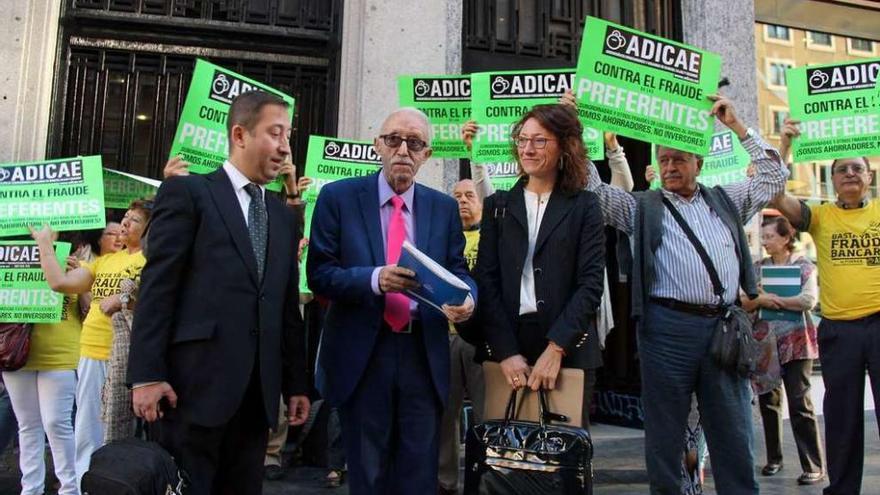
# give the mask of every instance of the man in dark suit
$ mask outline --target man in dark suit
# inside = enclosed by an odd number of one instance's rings
[[[468,274],[463,255],[465,242],[456,202],[444,194],[413,182],[417,170],[431,155],[428,118],[417,110],[405,107],[388,115],[374,144],[383,164],[381,173],[336,182],[323,186],[313,215],[307,267],[310,288],[330,300],[316,374],[322,394],[333,406],[339,406],[348,465],[351,494],[433,494],[437,492],[438,443],[440,419],[449,389],[448,321],[463,322],[471,316],[475,301],[470,297],[462,306],[444,306],[444,313],[410,300],[400,292],[415,285],[412,271],[395,266],[404,238],[468,284],[475,299],[477,289]]]
[[[189,494],[259,494],[262,490],[263,459],[270,427],[276,425],[279,395],[288,400],[290,425],[303,424],[309,411],[302,320],[298,309],[297,224],[294,215],[275,198],[265,193],[265,185],[275,178],[288,155],[291,121],[287,103],[272,94],[254,91],[236,97],[228,113],[229,158],[222,168],[210,174],[175,177],[164,182],[158,193],[149,234],[149,257],[144,269],[131,340],[128,381],[132,384],[134,413],[150,422],[160,418],[160,440],[190,477]]]

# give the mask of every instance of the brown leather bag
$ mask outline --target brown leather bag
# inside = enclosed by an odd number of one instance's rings
[[[19,369],[27,363],[30,347],[30,336],[33,326],[32,324],[20,323],[0,323],[0,371],[14,371]]]

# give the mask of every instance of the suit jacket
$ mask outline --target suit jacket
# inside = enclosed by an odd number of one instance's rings
[[[308,381],[305,368],[304,327],[298,306],[296,217],[276,198],[266,193],[269,228],[266,262],[263,280],[258,280],[256,262],[245,219],[228,176],[222,168],[208,175],[194,175],[166,180],[159,189],[149,231],[149,254],[143,272],[132,332],[128,374],[129,383],[168,381],[178,395],[177,411],[185,422],[211,427],[225,424],[239,408],[256,366],[259,371],[263,403],[269,425],[276,425],[279,397],[306,394]]]
[[[538,233],[533,259],[537,316],[541,333],[540,349],[523,349],[522,344],[531,340],[518,334],[521,277],[528,248],[528,227],[522,179],[508,192],[497,193],[485,199],[475,276],[481,296],[480,322],[488,344],[491,359],[499,361],[516,354],[539,356],[550,339],[563,347],[567,354],[562,366],[586,369],[601,366],[601,357],[595,321],[603,290],[605,259],[604,224],[597,196],[593,192],[581,191],[567,194],[557,190],[550,197]]]
[[[339,405],[350,396],[365,371],[383,321],[384,296],[374,295],[371,286],[371,276],[375,267],[386,265],[379,210],[378,181],[377,173],[369,176],[338,181],[323,186],[313,214],[306,269],[310,287],[315,294],[326,297],[330,302],[324,324],[321,347],[316,374],[322,395],[332,404]],[[413,206],[416,247],[470,285],[475,301],[477,296],[476,286],[468,274],[463,254],[465,242],[456,201],[442,193],[415,183]],[[422,325],[424,342],[433,382],[439,400],[445,404],[448,394],[450,368],[448,344],[448,322],[444,315],[421,303],[418,307],[418,317]]]

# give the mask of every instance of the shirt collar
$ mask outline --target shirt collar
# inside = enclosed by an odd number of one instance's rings
[[[842,209],[858,209],[866,207],[868,204],[868,200],[865,196],[864,198],[862,198],[857,206],[848,206],[842,201],[838,199],[835,204]]]
[[[389,184],[383,172],[381,171],[377,174],[378,176],[379,203],[380,208],[386,205],[391,199],[396,194]],[[403,199],[407,210],[411,213],[413,212],[413,204],[415,184],[414,181],[408,190],[399,195]]]
[[[233,164],[228,160],[223,163],[223,168],[230,180],[236,193],[243,189],[247,185],[252,182]],[[265,187],[258,184],[262,193],[265,193]]]
[[[701,192],[699,186],[696,191],[690,198],[686,198],[673,192],[667,190],[662,188],[661,189],[662,194],[666,197],[671,200],[676,200],[683,203],[687,203],[692,204],[696,202],[701,196]]]

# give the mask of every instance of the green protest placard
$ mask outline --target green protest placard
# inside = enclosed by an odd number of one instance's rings
[[[473,118],[479,125],[479,129],[474,139],[471,159],[476,163],[493,163],[515,161],[511,144],[511,131],[516,122],[535,105],[557,103],[560,97],[568,90],[572,88],[575,72],[571,69],[546,69],[540,70],[490,72],[475,73],[471,75],[472,102]],[[588,155],[593,160],[604,159],[604,145],[602,133],[594,127],[585,126],[583,136]]]
[[[103,168],[103,175],[105,208],[127,209],[133,200],[155,196],[161,181],[160,181],[136,175],[105,168]]]
[[[666,145],[680,150],[702,154],[707,154],[714,129],[714,119],[710,114],[712,104],[707,97],[717,91],[721,60],[719,55],[592,17],[587,17],[578,64],[574,91],[582,121],[591,126],[648,142]]]
[[[469,154],[461,137],[461,128],[471,117],[471,81],[469,75],[419,75],[417,76],[402,76],[398,78],[399,101],[401,106],[418,108],[428,116],[432,127],[433,135],[432,143],[433,157],[442,158],[468,158]]]
[[[705,186],[712,187],[719,185],[725,185],[745,180],[747,179],[747,171],[751,158],[747,150],[743,147],[738,138],[732,131],[726,130],[712,135],[709,153],[703,156],[703,164],[697,180]],[[651,182],[651,189],[660,189],[660,176],[656,153],[656,146],[652,146],[652,166],[656,173],[656,179]]]
[[[880,93],[876,87],[880,70],[880,59],[867,60],[787,69],[786,76],[791,117],[799,122],[800,136],[792,142],[793,161],[798,162],[839,158],[843,157],[880,155]]]
[[[45,161],[13,164],[0,164],[0,237],[29,234],[28,225],[39,226],[47,223],[56,231],[81,230],[103,228],[105,224],[104,199],[101,156],[88,156]]]
[[[1,241],[0,246],[0,322],[17,323],[49,323],[61,321],[64,295],[51,290],[40,267],[40,251],[34,241]],[[56,242],[54,246],[59,264],[64,267],[71,248],[70,243]]]
[[[491,184],[495,190],[510,190],[519,178],[518,171],[519,167],[517,162],[496,162],[494,163],[486,163],[482,164],[485,169]]]
[[[227,119],[228,110],[235,97],[248,91],[259,90],[277,95],[290,105],[289,112],[292,118],[294,111],[294,98],[264,84],[203,60],[199,59],[196,63],[193,75],[170,152],[169,157],[180,156],[190,164],[189,172],[200,174],[210,173],[221,167],[228,156]],[[274,191],[279,191],[284,187],[280,177],[266,187]]]
[[[303,194],[303,200],[305,204],[305,214],[304,237],[309,239],[313,212],[317,199],[323,185],[345,178],[359,177],[375,173],[381,168],[381,160],[371,141],[357,141],[328,137],[312,135],[309,139],[304,175],[314,181]],[[300,292],[309,293],[305,273],[305,261],[308,253],[304,251],[300,268]]]

